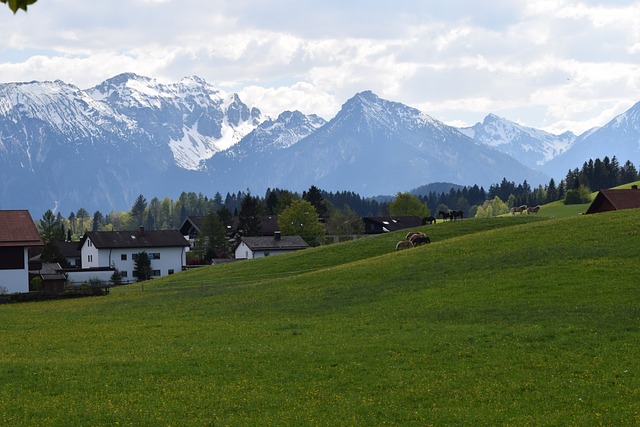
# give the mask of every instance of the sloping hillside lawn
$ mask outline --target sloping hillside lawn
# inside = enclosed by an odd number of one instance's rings
[[[293,254],[208,268],[113,290],[110,296],[80,300],[0,306],[0,422],[4,425],[531,425],[638,425],[640,421],[640,262],[640,214],[636,210],[558,219],[502,218],[445,223],[424,228],[434,243],[401,252],[392,251],[401,232]]]

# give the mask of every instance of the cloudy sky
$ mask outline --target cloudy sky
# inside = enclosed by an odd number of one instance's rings
[[[491,112],[522,124],[558,133],[570,130],[578,133],[605,123],[640,100],[640,1],[506,0],[148,0],[40,0],[25,13],[21,10],[14,16],[6,5],[0,5],[0,83],[37,80],[61,80],[85,89],[123,72],[133,72],[168,83],[196,74],[221,90],[238,93],[244,102],[274,116],[286,109],[318,114],[330,120],[344,102],[358,92],[369,89],[384,98],[413,106],[444,122],[455,126],[472,125]]]

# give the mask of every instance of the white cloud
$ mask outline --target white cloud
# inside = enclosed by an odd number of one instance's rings
[[[238,91],[243,99],[273,116],[285,109],[316,113],[330,120],[344,101],[361,90],[372,90],[381,96],[419,108],[436,118],[451,123],[472,125],[490,111],[531,126],[559,132],[569,129],[580,133],[595,124],[601,125],[637,102],[640,83],[636,57],[640,49],[640,3],[634,1],[603,2],[570,0],[533,0],[521,3],[508,0],[433,2],[402,0],[391,2],[355,0],[347,3],[338,0],[314,1],[202,0],[136,0],[117,8],[108,0],[49,0],[35,3],[26,14],[0,13],[0,78],[1,82],[58,79],[86,88],[122,72],[133,72],[167,82],[196,74],[227,91]]]

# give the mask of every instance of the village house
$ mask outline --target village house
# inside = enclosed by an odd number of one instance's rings
[[[70,268],[82,268],[81,257],[81,252],[78,246],[78,242],[66,241],[64,242],[59,242],[58,245],[60,252],[65,259],[67,263]]]
[[[182,235],[189,240],[192,246],[194,242],[198,237],[204,227],[204,223],[206,216],[188,216],[184,221],[179,230]]]
[[[206,216],[188,216],[179,229],[182,235],[189,240],[192,246],[194,242],[198,237],[204,227],[204,223]],[[278,221],[277,216],[265,216],[261,218],[260,229],[261,236],[273,236],[275,231],[279,230]],[[235,237],[237,234],[238,219],[234,218],[233,224],[226,225],[227,232],[227,236],[231,238]]]
[[[86,281],[88,277],[108,281],[116,268],[121,274],[123,283],[131,282],[136,280],[135,259],[139,253],[146,252],[150,259],[152,272],[151,277],[161,277],[180,272],[186,263],[186,253],[190,244],[178,230],[166,230],[148,231],[141,227],[136,231],[108,231],[86,232],[79,244],[81,255],[82,269],[67,272],[68,280],[76,283]]]
[[[44,246],[41,238],[28,210],[0,210],[0,292],[14,293],[29,292],[29,264],[28,251],[29,247]]]
[[[235,259],[249,259],[258,258],[292,252],[308,248],[310,246],[299,236],[281,236],[280,232],[275,232],[273,236],[247,237],[242,236],[235,250]]]

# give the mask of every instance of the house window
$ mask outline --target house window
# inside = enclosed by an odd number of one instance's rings
[[[92,262],[92,255],[88,255],[88,261],[89,263]]]
[[[161,271],[159,270],[152,270],[151,272],[151,276],[161,276]]]
[[[160,253],[149,253],[149,259],[152,260],[156,259],[160,259]]]
[[[23,247],[0,247],[0,270],[19,269],[25,269],[25,264],[24,260],[25,256]]]
[[[92,247],[93,246],[91,240],[87,240],[87,245],[88,247]]]
[[[121,254],[121,261],[126,261],[127,259],[127,254]]]
[[[127,278],[128,276],[128,272],[126,271],[121,271],[120,273],[122,278]]]
[[[174,274],[174,269],[169,269],[168,272],[169,276],[170,275]]]

